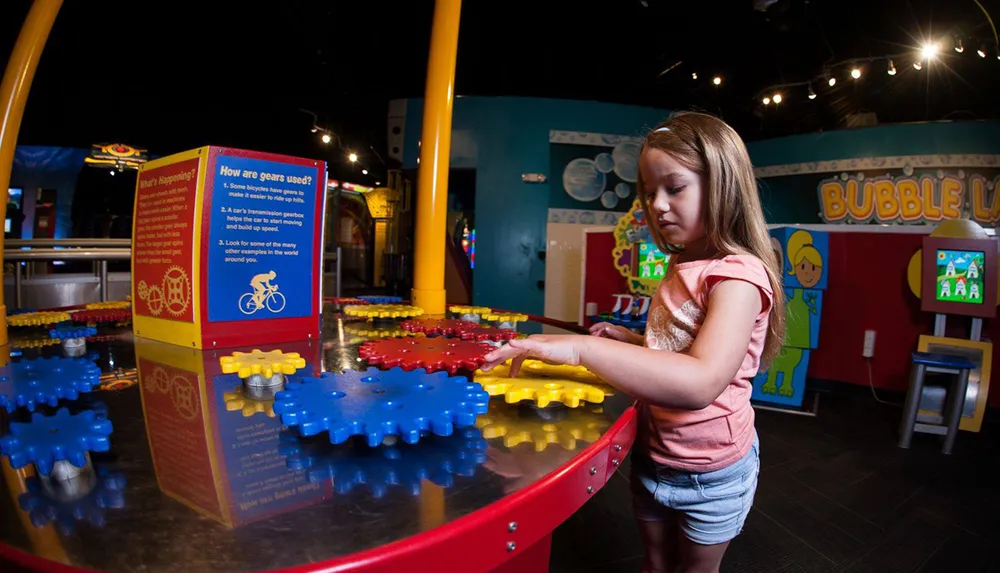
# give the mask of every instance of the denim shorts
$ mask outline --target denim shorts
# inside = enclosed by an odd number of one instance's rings
[[[632,484],[634,512],[637,519],[643,521],[662,521],[676,519],[679,528],[688,539],[700,545],[712,545],[730,541],[740,533],[751,508],[758,481],[759,469],[759,438],[755,435],[752,447],[744,457],[727,467],[714,471],[702,473],[690,473],[672,469],[654,462],[643,452],[635,452],[632,458]]]

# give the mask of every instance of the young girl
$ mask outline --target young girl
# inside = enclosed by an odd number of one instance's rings
[[[731,127],[715,117],[698,113],[677,113],[646,136],[640,157],[637,189],[652,235],[661,250],[674,252],[668,272],[653,298],[645,337],[603,322],[591,328],[592,336],[540,335],[514,341],[487,356],[486,370],[513,358],[512,376],[526,357],[584,366],[640,402],[639,432],[632,457],[634,508],[646,549],[644,572],[717,571],[729,542],[740,533],[753,501],[759,470],[759,448],[750,401],[752,377],[777,353],[783,338],[784,315],[781,273],[766,230],[753,171],[744,143]]]

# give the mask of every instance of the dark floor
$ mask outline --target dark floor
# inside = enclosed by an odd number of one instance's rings
[[[988,412],[982,433],[961,432],[952,456],[941,455],[939,436],[916,434],[910,450],[896,448],[896,430],[901,408],[878,404],[868,396],[822,395],[818,418],[765,411],[757,411],[757,427],[761,443],[761,475],[753,509],[742,534],[732,542],[722,565],[722,572],[995,572],[1000,573],[1000,552],[989,549],[1000,547],[1000,488],[997,484],[1000,467],[1000,425],[989,421],[999,417],[996,411]],[[639,572],[643,548],[632,520],[627,464],[596,497],[555,532],[550,570],[555,573]]]

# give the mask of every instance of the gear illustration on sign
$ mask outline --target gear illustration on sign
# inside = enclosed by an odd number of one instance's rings
[[[160,286],[154,285],[149,288],[148,295],[146,302],[150,314],[154,316],[158,316],[163,312],[164,306],[164,299],[163,292]]]
[[[80,393],[91,392],[100,384],[101,369],[91,360],[82,358],[49,357],[16,362],[3,369],[4,375],[0,376],[0,407],[10,413],[19,408],[24,408],[33,412],[38,405],[45,404],[55,407],[60,399],[76,400]]]
[[[485,363],[485,356],[494,349],[488,344],[453,339],[417,337],[415,338],[400,338],[372,341],[364,344],[358,349],[359,357],[364,359],[371,365],[379,365],[385,368],[399,367],[407,371],[423,369],[429,372],[446,371],[454,376],[459,370],[475,371]]]
[[[170,383],[172,393],[171,395],[175,407],[178,413],[186,420],[192,420],[196,418],[199,412],[198,394],[190,380],[182,376],[174,376]]]
[[[125,507],[124,491],[126,483],[125,477],[121,473],[108,471],[102,468],[96,470],[93,478],[95,482],[90,491],[81,497],[63,501],[51,498],[39,477],[33,476],[26,480],[27,493],[22,494],[18,501],[22,510],[27,511],[32,525],[37,528],[45,527],[53,521],[61,534],[71,535],[78,521],[85,521],[96,527],[104,527],[104,510],[109,508],[120,509]]]
[[[350,493],[358,484],[366,484],[375,498],[382,498],[393,485],[404,486],[415,496],[420,494],[422,481],[427,480],[443,488],[454,486],[454,476],[471,477],[487,459],[487,442],[477,428],[464,428],[447,437],[427,436],[415,445],[400,443],[371,449],[358,441],[340,445],[332,445],[323,441],[300,437],[288,429],[280,435],[278,448],[279,454],[286,457],[286,466],[293,471],[305,470],[309,482],[318,483],[332,479],[334,490],[339,494]]]
[[[191,297],[191,290],[190,281],[188,276],[186,270],[178,266],[170,266],[163,277],[163,290],[165,294],[165,304],[167,312],[175,316],[180,316],[186,311],[189,305]]]
[[[170,378],[167,372],[161,366],[155,366],[149,374],[141,378],[141,386],[151,393],[169,394],[171,390],[170,383]]]
[[[566,450],[575,450],[581,442],[591,443],[598,440],[611,423],[600,406],[588,405],[578,408],[561,410],[558,415],[549,419],[524,408],[498,401],[491,401],[488,413],[477,418],[476,427],[482,430],[484,437],[488,439],[502,439],[505,447],[513,448],[523,443],[531,443],[537,452],[543,451],[551,444],[558,444]]]
[[[605,397],[615,394],[613,388],[600,382],[598,378],[588,371],[576,372],[572,366],[564,368],[572,377],[559,377],[559,366],[551,366],[535,360],[526,361],[517,377],[509,377],[509,364],[500,365],[488,373],[477,371],[475,378],[491,396],[504,396],[506,402],[514,404],[524,400],[533,400],[538,407],[545,408],[554,402],[563,404],[571,408],[578,408],[583,401],[596,404],[604,401]],[[587,378],[589,374],[591,380],[587,382],[579,381]]]
[[[88,452],[102,452],[110,450],[110,435],[113,429],[110,420],[97,417],[94,411],[84,411],[72,416],[67,408],[61,408],[52,416],[47,417],[38,412],[32,413],[31,423],[10,423],[10,435],[0,438],[0,454],[7,456],[12,468],[19,469],[33,462],[41,475],[49,475],[57,461],[67,461],[78,469],[86,466]]]
[[[331,443],[340,444],[353,435],[364,435],[371,447],[379,446],[387,435],[398,435],[406,443],[417,443],[425,430],[443,436],[451,435],[455,427],[472,427],[478,414],[486,413],[489,398],[479,385],[463,377],[450,377],[444,373],[406,372],[399,368],[386,371],[370,368],[364,372],[349,370],[341,374],[324,373],[320,378],[306,377],[300,383],[292,382],[275,395],[274,409],[286,426],[297,426],[301,436],[312,436],[327,429]]]
[[[144,280],[140,280],[139,284],[137,286],[137,294],[140,299],[146,299],[148,295],[149,288],[147,284]]]

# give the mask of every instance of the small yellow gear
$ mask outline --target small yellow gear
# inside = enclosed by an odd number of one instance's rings
[[[146,301],[149,312],[152,316],[158,316],[163,312],[164,306],[164,298],[162,289],[158,285],[154,285],[149,288],[148,297]]]
[[[220,357],[220,364],[224,373],[229,374],[236,373],[241,378],[247,378],[256,373],[270,379],[275,373],[287,374],[293,374],[299,369],[305,367],[306,361],[297,353],[284,353],[279,350],[264,352],[254,348],[250,353],[235,352],[230,356]]]
[[[534,400],[537,406],[543,408],[548,406],[553,402],[560,402],[571,408],[577,408],[584,401],[596,404],[603,402],[606,397],[614,394],[614,389],[607,385],[586,368],[579,366],[552,366],[536,360],[526,360],[517,377],[509,377],[509,363],[498,366],[488,373],[478,371],[474,378],[490,396],[504,396],[506,403],[514,404],[524,400]]]
[[[487,314],[492,312],[492,309],[488,307],[474,306],[454,305],[449,307],[449,311],[453,313],[463,315],[467,314],[482,315]]]
[[[488,412],[477,417],[475,425],[487,440],[502,439],[505,447],[513,448],[523,443],[532,443],[536,452],[544,451],[550,444],[558,444],[566,450],[575,450],[581,441],[588,443],[598,440],[611,423],[600,406],[592,405],[565,411],[566,417],[560,420],[546,420],[536,416],[526,415],[516,406],[497,401],[491,401]]]
[[[519,313],[494,313],[490,312],[482,315],[482,318],[487,321],[498,322],[506,322],[510,323],[525,322],[530,318],[525,314]]]
[[[147,283],[141,279],[137,286],[137,293],[140,299],[145,299],[148,295],[149,288]]]
[[[423,314],[423,309],[415,306],[386,304],[387,305],[353,305],[344,307],[344,313],[349,316],[369,318],[407,318],[419,316]]]
[[[111,301],[85,304],[86,310],[109,309],[126,309],[131,308],[131,302],[128,300],[124,301]]]
[[[223,397],[227,411],[241,411],[243,417],[249,418],[258,413],[264,413],[267,417],[274,418],[275,414],[273,407],[274,399],[264,400],[256,400],[245,397],[241,391],[238,389],[230,392],[225,392]]]
[[[69,320],[71,315],[66,312],[60,312],[45,311],[41,312],[33,312],[10,316],[8,318],[8,326],[36,326],[53,324]]]
[[[31,348],[38,348],[60,344],[62,340],[46,337],[34,337],[26,336],[24,337],[10,337],[10,343],[11,347],[24,349]]]
[[[162,279],[163,291],[165,295],[165,304],[167,312],[173,315],[178,316],[182,315],[188,308],[191,298],[191,289],[190,280],[185,269],[176,265],[168,268]]]
[[[343,326],[344,333],[351,336],[367,339],[372,339],[411,336],[415,334],[404,330],[397,324],[392,324],[385,326],[376,325],[370,322],[345,322]]]

